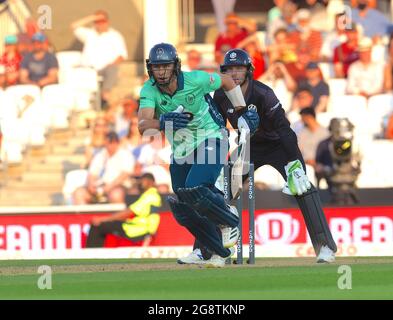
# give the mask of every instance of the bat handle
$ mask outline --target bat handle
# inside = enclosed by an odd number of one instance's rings
[[[172,112],[181,113],[184,111],[184,106],[183,105],[179,105],[177,109],[174,111]]]
[[[246,143],[247,135],[247,130],[245,129],[240,129],[239,145],[245,144]]]

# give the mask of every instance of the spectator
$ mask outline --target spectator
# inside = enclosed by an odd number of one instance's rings
[[[18,34],[18,51],[22,57],[23,59],[29,52],[30,54],[33,50],[33,44],[32,40],[29,36],[29,35],[25,33],[20,33],[22,34]]]
[[[168,193],[170,189],[171,184],[171,180],[169,172],[170,157],[171,151],[170,145],[166,142],[165,136],[160,134],[152,137],[150,143],[145,144],[140,150],[140,154],[137,160],[136,169],[135,171],[137,175],[139,174],[148,172],[153,174],[155,178],[158,189],[160,193]]]
[[[272,63],[264,74],[260,77],[260,81],[264,82],[268,82],[271,86],[275,88],[277,83],[283,81],[285,85],[286,90],[294,92],[296,88],[296,83],[288,71],[284,63],[280,62],[281,61],[277,61]]]
[[[48,41],[46,36],[42,33],[36,33],[33,37],[33,52],[26,54],[21,63],[20,78],[20,82],[23,84],[33,84],[42,87],[51,84],[57,83],[58,79],[58,62],[56,56],[48,51]]]
[[[154,177],[150,174],[145,174],[140,177],[139,186],[140,196],[137,201],[131,204],[127,210],[105,217],[93,217],[91,226],[86,243],[86,248],[104,247],[105,239],[108,234],[113,234],[134,241],[143,241],[142,245],[145,246],[149,245],[152,239],[151,238],[157,231],[160,221],[159,209],[162,205],[162,200],[155,186],[155,182]]]
[[[287,30],[289,32],[295,31],[296,29],[295,19],[295,15],[297,8],[296,4],[289,0],[284,3],[282,8],[281,17],[278,19],[273,20],[273,21],[268,23],[267,29],[268,33],[267,39],[269,44],[273,42],[274,36],[274,35],[278,29],[282,29],[283,28]]]
[[[17,52],[17,40],[18,42],[17,36],[13,35],[9,35],[5,37],[4,45],[5,43],[5,49],[3,54],[0,58],[0,64],[4,65],[5,69],[6,82],[6,86],[14,85],[18,83],[19,78],[19,74],[20,64],[22,59],[21,55]]]
[[[202,60],[202,56],[200,52],[198,50],[194,49],[187,51],[187,53],[186,60],[184,64],[182,62],[182,71],[188,71],[199,70]]]
[[[0,66],[0,89],[1,89],[5,88],[6,82],[5,68],[1,63]]]
[[[393,91],[393,36],[391,36],[389,41],[388,48],[388,57],[387,62],[384,69],[384,92],[388,93]]]
[[[297,48],[297,61],[295,62],[288,63],[285,65],[289,73],[296,83],[298,83],[304,80],[306,80],[306,69],[307,65],[311,62],[311,58],[310,53],[307,47],[301,46]],[[296,89],[296,85],[293,89],[294,90]]]
[[[126,139],[123,140],[127,146],[130,150],[136,148],[140,146],[143,146],[142,139],[141,140],[142,137],[139,132],[138,127],[138,119],[135,117],[133,117],[130,122],[130,124]],[[134,154],[136,160],[139,156],[139,151],[138,154]]]
[[[381,63],[372,62],[371,56],[372,46],[372,40],[369,38],[363,38],[359,43],[358,51],[360,56],[359,61],[354,62],[349,68],[348,75],[347,93],[352,94],[361,95],[367,98],[374,95],[382,93],[383,87],[383,67]]]
[[[352,23],[346,27],[345,33],[347,38],[346,42],[336,47],[334,51],[333,57],[334,69],[336,78],[347,78],[350,65],[359,59],[359,54],[357,50],[358,46],[358,33],[357,26]]]
[[[293,118],[298,119],[299,112],[304,109],[312,108],[313,98],[312,92],[309,87],[299,87],[293,98],[291,109],[289,113],[288,112],[288,117],[291,121],[291,127],[296,134],[299,134],[303,130],[304,126],[303,122],[298,120],[294,121],[292,120]]]
[[[229,13],[226,17],[225,21],[226,27],[225,33],[219,35],[215,43],[215,59],[216,63],[221,64],[225,53],[229,50],[237,47],[239,42],[244,39],[249,35],[255,32],[257,28],[255,22],[240,18],[240,17],[233,13]]]
[[[82,60],[82,65],[93,67],[103,78],[102,91],[101,89],[102,106],[105,110],[108,106],[108,102],[110,98],[110,94],[117,81],[118,73],[118,65],[128,57],[125,41],[122,35],[116,30],[110,27],[109,17],[106,11],[99,10],[94,14],[83,18],[72,23],[71,27],[76,37],[84,44]],[[87,28],[83,26],[94,22],[94,28]]]
[[[296,51],[296,47],[295,43],[291,43],[287,30],[284,28],[279,28],[274,34],[274,39],[272,44],[267,47],[267,51],[269,58],[269,62],[272,63],[276,61],[281,61],[287,63],[296,62],[297,58]]]
[[[137,114],[138,104],[131,95],[127,95],[122,101],[121,106],[122,106],[120,111],[116,110],[113,116],[112,123],[114,130],[117,134],[121,140],[127,137],[132,119],[136,118]]]
[[[295,1],[298,5],[299,9],[306,9],[310,11],[311,15],[311,19],[310,23],[313,29],[320,31],[330,31],[330,26],[329,22],[327,9],[328,1],[322,0],[306,0],[304,1]]]
[[[299,148],[303,156],[305,163],[311,165],[315,167],[316,163],[315,161],[317,148],[320,142],[329,137],[330,133],[327,129],[323,127],[317,122],[316,117],[315,108],[305,108],[300,111],[301,119],[304,125],[303,130],[302,128],[298,134],[298,138]]]
[[[346,22],[348,18],[344,13],[340,13],[335,16],[335,30],[327,34],[321,48],[321,60],[328,62],[333,62],[333,56],[335,48],[344,43],[347,39],[345,29]]]
[[[308,86],[313,96],[312,108],[314,109],[316,113],[322,112],[326,112],[329,96],[329,87],[327,83],[323,80],[321,71],[319,68],[318,64],[314,62],[310,62],[306,68],[306,80],[301,82],[300,82],[299,86]]]
[[[320,32],[312,29],[310,24],[311,18],[311,14],[309,10],[305,9],[301,9],[296,13],[297,26],[295,31],[289,33],[289,35],[291,42],[295,43],[296,47],[301,46],[307,48],[310,54],[311,60],[315,61],[319,61],[320,52],[322,45],[322,36]]]
[[[85,142],[85,162],[82,168],[88,168],[94,156],[102,150],[105,146],[105,138],[109,130],[109,126],[107,120],[102,116],[98,116],[95,120],[93,127],[92,132],[89,138]]]
[[[106,135],[105,144],[105,148],[97,153],[93,158],[88,169],[87,186],[76,189],[74,193],[74,204],[86,204],[96,202],[102,202],[107,200],[111,203],[124,203],[125,197],[125,189],[123,186],[126,181],[133,172],[134,166],[134,160],[131,154],[126,150],[120,147],[120,143],[119,138],[115,132],[110,132]]]
[[[275,0],[273,1],[275,5],[275,6],[268,11],[268,23],[272,23],[273,21],[282,17],[282,11],[284,6],[287,1],[288,0]]]
[[[292,106],[291,111],[296,111],[301,110],[305,108],[314,108],[312,107],[314,99],[312,92],[309,86],[299,86],[294,96],[293,102]]]
[[[363,30],[363,36],[373,39],[374,43],[383,36],[388,34],[391,24],[389,20],[382,13],[377,10],[370,7],[370,0],[357,0],[357,8],[352,9],[352,21],[362,26]]]
[[[238,43],[238,48],[241,48],[248,52],[252,60],[252,64],[254,67],[253,75],[254,79],[258,79],[265,71],[265,62],[263,52],[263,50],[260,44],[260,42],[256,34],[255,33]]]

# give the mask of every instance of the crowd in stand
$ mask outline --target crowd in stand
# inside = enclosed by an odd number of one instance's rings
[[[303,1],[287,0],[275,0],[275,6],[268,13],[265,37],[263,43],[258,36],[257,23],[230,12],[225,19],[225,30],[219,34],[215,42],[214,60],[206,64],[201,53],[195,49],[188,51],[182,66],[183,71],[199,70],[216,71],[223,59],[224,54],[231,48],[242,48],[250,54],[255,68],[254,77],[272,87],[280,99],[290,119],[295,119],[292,125],[299,138],[299,144],[308,165],[315,166],[315,155],[318,144],[330,134],[317,118],[328,110],[331,97],[331,89],[322,64],[331,66],[330,78],[345,79],[345,94],[360,95],[368,99],[375,95],[393,92],[393,39],[390,35],[393,29],[389,20],[376,7],[376,1],[364,0],[352,1],[351,16],[341,10],[329,11],[329,1],[307,0]],[[119,103],[108,105],[110,91],[116,82],[118,64],[128,58],[123,36],[109,26],[109,17],[104,11],[98,11],[94,15],[82,18],[71,25],[76,37],[84,43],[84,64],[93,67],[103,78],[102,100],[105,106],[91,126],[91,135],[85,145],[85,162],[80,166],[87,170],[87,181],[73,192],[73,203],[80,204],[105,201],[123,203],[125,194],[135,192],[133,178],[146,173],[153,173],[160,193],[170,192],[169,158],[170,148],[162,135],[146,142],[139,134],[137,126],[137,96],[127,96]],[[12,35],[4,38],[5,51],[0,60],[0,88],[19,84],[35,84],[41,87],[58,81],[58,63],[43,33],[35,32],[27,43]],[[385,127],[380,135],[387,139],[393,139],[393,116],[381,120]],[[94,23],[94,28],[85,28],[88,23]]]

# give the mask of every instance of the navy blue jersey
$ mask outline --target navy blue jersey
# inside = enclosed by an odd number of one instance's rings
[[[280,102],[271,88],[264,84],[255,80],[250,80],[245,95],[245,99],[247,107],[242,110],[236,112],[233,106],[222,89],[215,91],[214,95],[214,99],[225,121],[229,120],[233,128],[237,129],[237,120],[247,109],[256,108],[260,118],[260,124],[258,129],[251,139],[251,148],[262,148],[266,144],[270,145],[274,141],[281,143],[290,161],[297,159],[298,155],[297,137],[293,130],[290,128],[290,124],[287,118]]]

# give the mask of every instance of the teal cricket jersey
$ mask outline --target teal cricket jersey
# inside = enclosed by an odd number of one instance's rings
[[[193,120],[188,124],[186,130],[182,129],[175,132],[166,132],[166,136],[172,147],[173,154],[176,159],[184,157],[189,155],[197,148],[200,143],[209,138],[222,138],[219,125],[213,119],[209,111],[209,106],[205,99],[205,95],[220,88],[221,86],[221,77],[216,73],[209,74],[203,71],[194,71],[190,72],[181,72],[177,78],[178,84],[177,90],[172,96],[163,92],[155,85],[153,86],[154,81],[151,79],[145,82],[140,94],[140,108],[155,108],[155,117],[158,119],[161,114],[171,112],[176,110],[180,104],[185,108],[184,112],[191,112],[194,116]]]

